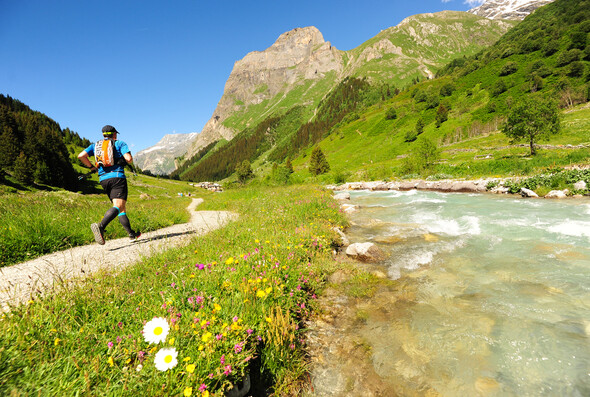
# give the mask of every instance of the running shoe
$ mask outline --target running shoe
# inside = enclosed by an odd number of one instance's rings
[[[104,230],[98,223],[94,223],[92,224],[91,225],[91,229],[94,236],[95,240],[98,244],[103,245],[105,244],[104,235]]]
[[[137,239],[141,236],[141,232],[140,231],[136,231],[131,234],[129,234],[129,239],[133,241]]]

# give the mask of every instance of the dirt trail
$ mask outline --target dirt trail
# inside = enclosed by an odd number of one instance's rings
[[[144,233],[137,241],[131,241],[127,238],[107,240],[105,245],[94,244],[72,248],[43,256],[35,259],[8,267],[0,268],[0,310],[5,311],[9,310],[9,305],[15,305],[28,301],[30,297],[62,284],[64,281],[87,276],[101,269],[117,270],[138,261],[143,257],[148,257],[158,252],[187,243],[189,239],[195,235],[200,235],[221,227],[230,220],[235,219],[237,215],[229,212],[221,211],[194,211],[203,199],[194,199],[188,207],[191,216],[190,223],[176,225],[150,232]]]

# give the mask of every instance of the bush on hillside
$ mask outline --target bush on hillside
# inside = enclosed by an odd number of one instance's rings
[[[499,75],[502,76],[506,76],[515,73],[518,69],[518,65],[514,62],[508,61],[501,69]]]
[[[556,60],[556,66],[561,67],[569,64],[575,61],[579,61],[581,59],[582,55],[582,51],[578,49],[571,49],[573,50],[564,51],[559,53]]]
[[[397,113],[395,108],[394,107],[390,107],[386,112],[385,116],[386,120],[393,120],[397,118]]]

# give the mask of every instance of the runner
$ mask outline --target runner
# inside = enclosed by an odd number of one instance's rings
[[[99,181],[111,201],[113,205],[105,214],[100,223],[94,223],[90,225],[96,242],[101,245],[105,245],[104,234],[104,230],[111,221],[117,217],[132,241],[141,236],[141,232],[135,231],[131,228],[130,222],[126,214],[126,204],[128,193],[127,181],[125,176],[124,165],[133,163],[133,158],[127,145],[125,142],[117,140],[118,131],[112,125],[105,125],[102,130],[104,139],[92,144],[78,155],[79,160],[86,166],[94,170],[98,170]],[[95,155],[96,163],[95,167],[91,162],[89,157]]]

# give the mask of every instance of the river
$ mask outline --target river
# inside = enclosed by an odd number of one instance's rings
[[[360,210],[350,216],[352,224],[347,233],[352,242],[374,241],[388,256],[380,265],[390,278],[403,285],[404,301],[388,318],[368,317],[364,337],[370,345],[373,363],[382,378],[395,385],[400,394],[458,396],[487,395],[512,396],[590,396],[590,202],[587,198],[558,200],[535,199],[485,194],[442,193],[412,190],[379,192],[351,191],[351,203],[360,205]]]

